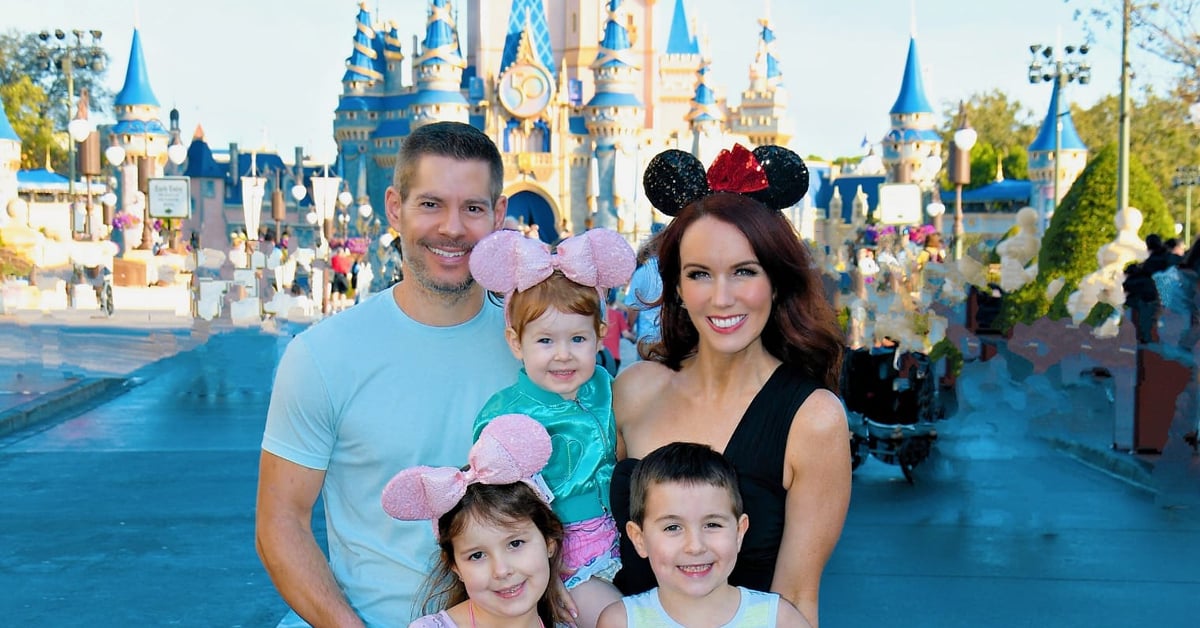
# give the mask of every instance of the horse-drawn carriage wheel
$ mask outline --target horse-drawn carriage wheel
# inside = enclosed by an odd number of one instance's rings
[[[112,286],[106,283],[101,290],[100,306],[107,316],[111,317],[114,311]]]
[[[850,448],[852,467],[852,471],[857,469],[865,460],[867,455],[866,450],[868,446],[866,440],[857,435],[852,434],[850,438]]]

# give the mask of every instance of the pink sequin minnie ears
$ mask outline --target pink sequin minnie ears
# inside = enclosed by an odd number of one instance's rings
[[[474,277],[485,289],[506,295],[506,318],[508,298],[513,292],[526,290],[550,277],[555,270],[559,270],[570,280],[581,285],[598,288],[603,302],[603,291],[627,283],[636,267],[636,254],[624,237],[614,231],[606,229],[594,229],[564,240],[558,244],[554,252],[544,243],[511,230],[497,231],[479,241],[472,250],[469,265]]]
[[[471,447],[466,468],[417,466],[400,471],[385,486],[381,499],[384,512],[399,520],[433,520],[436,531],[438,519],[456,506],[463,498],[469,485],[475,483],[496,485],[526,482],[548,503],[552,498],[542,483],[532,479],[548,462],[551,452],[550,436],[542,425],[526,415],[510,414],[496,417],[484,428],[475,444]]]
[[[667,150],[655,156],[648,165],[643,177],[643,185],[648,199],[660,212],[674,217],[687,205],[714,192],[733,192],[746,195],[775,210],[780,210],[795,204],[808,192],[809,172],[803,160],[791,150],[775,145],[760,146],[752,152],[736,143],[732,150],[722,150],[707,172],[701,162],[692,154],[676,149]]]

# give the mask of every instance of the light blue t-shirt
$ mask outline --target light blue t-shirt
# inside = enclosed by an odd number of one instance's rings
[[[515,382],[519,365],[505,344],[503,311],[489,301],[473,319],[453,327],[431,327],[412,320],[397,305],[389,289],[306,330],[290,342],[278,366],[262,446],[266,451],[303,466],[326,471],[323,493],[331,569],[347,598],[368,626],[403,626],[420,614],[413,604],[436,549],[430,521],[402,522],[393,519],[382,510],[381,495],[386,482],[398,471],[416,465],[459,467],[467,462],[473,418],[491,394]],[[306,625],[291,613],[280,626]]]
[[[776,626],[779,600],[778,594],[753,590],[742,587],[737,587],[740,593],[740,602],[735,616],[721,628],[763,628]],[[686,628],[672,618],[662,606],[657,587],[643,593],[622,598],[626,613],[627,625],[631,628],[651,627],[658,628]]]
[[[660,338],[660,316],[661,306],[650,307],[649,304],[658,300],[663,290],[657,256],[649,258],[646,263],[636,269],[631,278],[624,299],[624,304],[637,313],[636,328],[637,343],[641,343],[644,340],[655,341]]]

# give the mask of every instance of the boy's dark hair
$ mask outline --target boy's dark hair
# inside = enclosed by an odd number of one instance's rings
[[[632,473],[630,499],[630,519],[640,527],[644,522],[647,493],[650,487],[655,484],[676,483],[691,485],[708,485],[724,489],[728,492],[735,517],[740,517],[743,512],[743,505],[737,481],[736,470],[724,456],[705,444],[674,442],[656,449],[637,463]]]

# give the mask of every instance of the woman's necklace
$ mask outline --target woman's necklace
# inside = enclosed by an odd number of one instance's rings
[[[476,624],[473,600],[468,600],[468,608],[469,616],[471,624],[471,628],[476,628]],[[539,622],[539,628],[544,628],[544,624],[539,616],[538,620]]]

